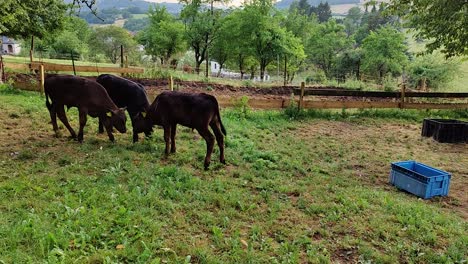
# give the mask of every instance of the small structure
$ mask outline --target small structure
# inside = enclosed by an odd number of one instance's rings
[[[241,79],[241,74],[237,72],[233,72],[223,68],[221,68],[220,64],[215,61],[210,61],[211,75],[214,77],[226,78],[231,79]],[[251,79],[251,78],[250,74],[244,74],[242,79],[247,80]],[[263,81],[267,81],[271,80],[269,75],[265,73],[265,75]],[[254,76],[253,80],[256,81],[261,81],[260,77]]]
[[[20,53],[21,49],[20,43],[17,41],[11,38],[9,38],[5,36],[1,36],[1,49],[0,53],[6,55],[17,55]]]

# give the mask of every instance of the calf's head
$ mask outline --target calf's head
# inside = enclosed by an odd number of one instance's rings
[[[134,132],[139,133],[151,134],[153,130],[151,125],[147,122],[146,118],[146,114],[145,112],[141,112],[133,116],[133,126]]]
[[[111,115],[110,119],[112,126],[116,128],[120,133],[126,133],[126,117],[125,112],[126,108],[118,108],[120,109],[111,111]]]

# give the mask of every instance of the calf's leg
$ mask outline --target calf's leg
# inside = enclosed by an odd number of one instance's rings
[[[175,137],[176,135],[176,128],[177,124],[173,124],[171,127],[171,148],[170,152],[173,153],[177,152],[176,151]]]
[[[165,154],[168,155],[169,155],[169,150],[171,134],[171,126],[169,125],[165,125],[164,127],[163,125],[164,132],[165,148]]]
[[[111,118],[106,118],[105,116],[100,118],[103,120],[103,124],[105,128],[110,141],[113,142],[115,141],[115,139],[112,133],[113,129],[110,119]]]
[[[83,131],[87,121],[87,112],[85,110],[79,109],[79,121],[80,127],[79,125],[78,141],[81,143],[83,141],[84,131]]]
[[[103,122],[101,117],[98,118],[99,122],[98,120],[99,124],[98,133],[101,134],[104,132]]]
[[[71,126],[70,125],[68,121],[67,117],[65,113],[64,106],[62,105],[58,106],[57,105],[55,109],[56,111],[57,115],[61,121],[66,127],[69,131],[71,135],[72,138],[76,138],[77,137],[75,132]]]
[[[223,135],[218,122],[212,121],[210,125],[215,135],[218,146],[220,150],[220,162],[224,164],[225,164],[224,147],[224,135]]]
[[[51,121],[54,131],[56,137],[60,136],[59,135],[58,127],[57,122],[57,113],[55,107],[57,106],[54,104],[52,104],[51,108],[49,110]]]
[[[205,157],[204,166],[205,170],[207,170],[210,164],[211,159],[211,155],[213,151],[215,138],[214,138],[213,134],[209,131],[207,125],[206,127],[196,128],[199,133],[205,140],[207,144],[207,152]]]

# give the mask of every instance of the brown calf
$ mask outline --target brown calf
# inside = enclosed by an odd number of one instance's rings
[[[221,121],[218,102],[214,96],[203,93],[197,94],[193,94],[177,92],[164,92],[158,95],[150,107],[146,119],[146,126],[148,131],[155,125],[163,126],[164,132],[164,137],[166,145],[165,151],[166,155],[169,154],[169,145],[171,154],[176,152],[175,138],[176,134],[176,125],[179,124],[197,130],[200,135],[205,139],[207,146],[207,152],[205,157],[204,166],[207,170],[211,160],[211,155],[213,151],[215,139],[216,138],[220,151],[220,162],[225,164],[224,149],[224,135],[226,135],[226,131]],[[214,137],[208,128],[210,126],[214,133]]]
[[[99,83],[80,77],[69,75],[51,75],[46,78],[45,85],[46,105],[49,111],[53,128],[58,137],[58,128],[56,119],[57,115],[69,131],[72,138],[77,138],[79,142],[83,142],[83,129],[87,121],[87,115],[94,117],[99,117],[103,122],[110,140],[115,141],[112,132],[113,125],[119,132],[126,133],[125,121],[126,123],[125,109],[118,108],[113,102],[104,88]],[[77,107],[79,111],[79,121],[80,125],[79,132],[77,137],[75,132],[69,124],[65,113],[64,106],[71,107]],[[107,112],[112,115],[107,116]],[[49,103],[49,96],[51,101]]]

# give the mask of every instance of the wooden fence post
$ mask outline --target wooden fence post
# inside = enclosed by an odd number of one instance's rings
[[[124,55],[124,49],[122,44],[120,47],[120,48],[121,61],[120,66],[122,69],[124,66],[124,57],[123,53]]]
[[[173,91],[174,91],[173,83],[173,79],[172,75],[170,75],[169,82],[170,90]]]
[[[76,75],[76,70],[74,61],[74,57],[73,50],[71,50],[71,57],[73,70],[75,77]]]
[[[44,87],[45,79],[44,66],[42,63],[40,66],[40,92],[42,96],[44,93]]]
[[[406,106],[404,106],[405,102],[405,83],[402,83],[401,91],[400,102],[400,109],[402,109]]]
[[[304,96],[305,84],[305,82],[301,82],[301,87],[300,98],[298,106],[298,110],[301,110],[303,108],[304,104],[303,100]]]

